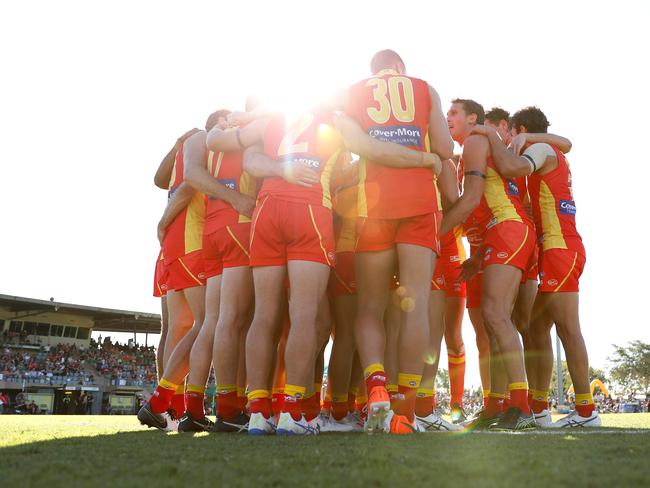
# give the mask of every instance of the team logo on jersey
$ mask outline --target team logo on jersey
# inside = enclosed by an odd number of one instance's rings
[[[552,280],[548,280],[547,283],[550,286],[556,286],[558,283],[559,282],[555,279],[550,279]]]
[[[510,255],[506,252],[498,252],[497,255],[498,258],[501,259],[505,259]]]
[[[576,215],[576,206],[574,202],[569,200],[560,200],[559,203],[559,212],[563,214],[574,216]]]
[[[402,126],[375,126],[368,129],[368,135],[376,139],[386,142],[391,142],[405,146],[414,146],[421,147],[423,138],[421,128],[413,125],[404,125]]]
[[[512,196],[518,196],[520,195],[518,186],[516,184],[512,179],[508,179],[506,180],[507,182],[508,194]]]

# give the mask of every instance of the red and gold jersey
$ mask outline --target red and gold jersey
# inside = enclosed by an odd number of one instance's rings
[[[290,183],[279,177],[265,178],[259,194],[260,199],[269,196],[288,201],[322,206],[332,209],[330,180],[332,173],[341,152],[344,148],[341,137],[333,126],[331,113],[314,113],[308,112],[292,123],[281,117],[276,117],[270,120],[265,130],[264,139],[264,152],[280,164],[287,161],[304,164],[315,170],[320,176],[320,182],[310,187],[304,187]]]
[[[202,239],[206,205],[204,195],[197,192],[186,207],[179,213],[167,228],[162,246],[165,263],[169,263],[189,253],[202,249]],[[169,186],[168,195],[169,200],[177,190],[183,181],[184,168],[183,161],[183,147],[181,146],[176,155]]]
[[[487,158],[486,176],[484,189],[480,204],[474,210],[468,219],[468,226],[474,227],[480,234],[500,223],[507,221],[514,221],[530,223],[530,219],[524,210],[518,186],[514,181],[502,177],[498,172],[491,156]]]
[[[429,87],[425,81],[399,74],[392,70],[385,70],[370,78],[361,81],[349,88],[349,103],[348,112],[372,138],[395,143],[420,151],[429,150],[428,132],[431,103]],[[434,171],[427,168],[392,168],[380,165],[362,158],[360,162],[359,177],[358,216],[365,217],[387,219],[402,218],[440,211],[441,207]]]
[[[254,198],[257,193],[257,179],[243,170],[243,153],[239,151],[217,153],[210,151],[207,157],[207,168],[210,175],[223,185],[240,193]],[[251,222],[251,218],[240,214],[226,201],[213,197],[208,197],[207,201],[204,234],[209,234],[228,225]]]
[[[584,250],[581,237],[577,231],[575,219],[576,207],[572,190],[571,172],[567,160],[560,150],[553,146],[557,159],[557,167],[548,173],[542,175],[534,173],[528,177],[528,186],[535,225],[538,238],[543,250],[558,249]]]

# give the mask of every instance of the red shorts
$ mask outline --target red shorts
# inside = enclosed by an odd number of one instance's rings
[[[161,251],[156,262],[154,276],[154,286],[153,297],[161,297],[165,295],[168,287],[167,283],[168,279],[168,273],[167,268],[164,263],[164,261],[161,257],[162,251]]]
[[[332,215],[331,209],[321,206],[287,201],[268,196],[255,209],[251,228],[250,247],[250,266],[267,266],[284,265],[290,260],[300,260],[317,262],[333,266],[335,261],[335,246]]]
[[[538,291],[543,293],[566,292],[579,292],[579,279],[584,269],[586,258],[584,254],[576,250],[558,249],[550,249],[541,252],[539,268],[540,270],[540,282]]]
[[[437,212],[399,219],[379,219],[361,218],[357,219],[357,235],[356,252],[365,252],[380,251],[390,249],[399,243],[417,245],[430,248],[440,256],[439,230],[442,217],[442,212]]]
[[[205,266],[205,273],[206,279],[222,274],[223,268],[249,266],[249,253],[250,223],[238,223],[232,225],[226,226],[211,233],[203,236],[203,255]]]
[[[523,274],[522,279],[525,279],[531,265],[531,261],[536,245],[535,233],[531,226],[525,223],[513,221],[504,221],[487,230],[483,243],[484,247],[484,254],[482,268],[495,264],[508,265],[515,267],[521,270]]]
[[[168,274],[167,285],[169,290],[179,291],[188,288],[205,285],[205,274],[202,250],[192,252],[173,261],[167,266]]]
[[[466,283],[466,290],[467,296],[466,307],[467,309],[476,308],[480,308],[481,303],[482,285],[482,273],[478,273],[473,277]]]
[[[329,283],[330,292],[335,296],[344,295],[353,295],[357,293],[355,274],[355,260],[353,252],[340,252],[336,254],[336,262],[335,266],[331,271]]]
[[[460,267],[461,263],[460,256],[456,255],[451,256],[444,253],[444,248],[442,255],[437,261],[432,280],[431,291],[441,290],[445,290],[447,297],[466,297],[466,286],[465,282],[460,282],[459,278],[461,271]]]
[[[524,277],[526,281],[531,280],[538,281],[539,267],[538,268],[539,253],[539,249],[537,245],[536,245],[533,252],[528,270]]]

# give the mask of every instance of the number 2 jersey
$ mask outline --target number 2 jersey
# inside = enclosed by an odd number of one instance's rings
[[[358,82],[349,89],[349,101],[348,114],[353,117],[370,136],[379,140],[396,143],[420,151],[429,151],[428,131],[431,106],[429,87],[425,81],[399,74],[392,70],[383,70],[372,77]],[[362,158],[359,167],[358,216],[380,219],[398,219],[442,211],[434,172],[428,168],[393,168],[380,165]]]

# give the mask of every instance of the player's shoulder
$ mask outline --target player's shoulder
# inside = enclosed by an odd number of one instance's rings
[[[463,146],[463,154],[470,152],[489,152],[489,142],[486,136],[477,134],[473,134],[465,139]]]

